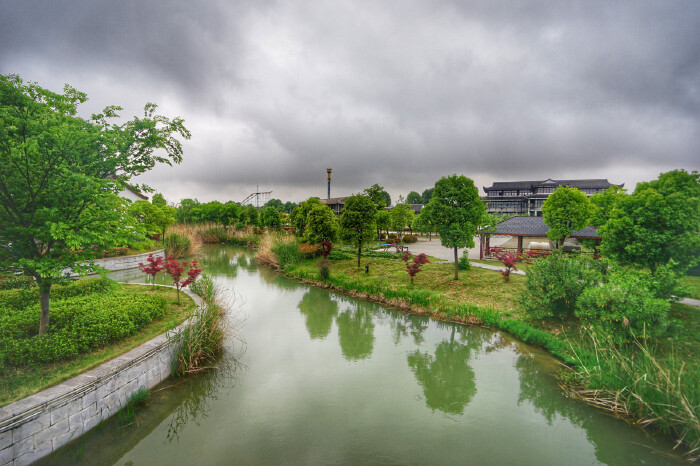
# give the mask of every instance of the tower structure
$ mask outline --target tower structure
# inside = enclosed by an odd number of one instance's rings
[[[332,168],[327,168],[328,182],[327,199],[330,199],[330,192],[331,180],[331,176]]]

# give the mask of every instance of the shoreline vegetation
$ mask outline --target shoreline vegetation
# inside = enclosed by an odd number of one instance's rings
[[[671,305],[670,316],[675,327],[675,336],[655,339],[634,338],[623,346],[595,329],[576,320],[538,319],[528,316],[519,303],[521,295],[525,289],[526,277],[513,275],[505,282],[499,272],[472,267],[455,282],[450,274],[452,265],[435,261],[426,265],[412,284],[399,254],[368,250],[363,253],[362,267],[357,267],[356,254],[346,246],[334,248],[325,263],[328,273],[321,280],[319,259],[292,235],[270,234],[261,237],[256,254],[258,262],[306,284],[336,291],[361,299],[377,302],[403,311],[461,324],[486,327],[507,332],[525,343],[536,345],[548,351],[562,362],[559,380],[563,394],[600,408],[637,426],[655,429],[674,438],[678,446],[686,450],[685,457],[694,462],[700,459],[700,421],[697,413],[700,401],[700,367],[697,356],[700,351],[700,316],[695,308],[677,303]]]

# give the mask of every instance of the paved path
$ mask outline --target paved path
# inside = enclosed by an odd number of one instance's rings
[[[429,256],[444,260],[450,263],[454,263],[454,249],[443,247],[440,242],[440,240],[435,238],[431,241],[421,239],[419,242],[409,245],[409,250],[413,255],[424,253]],[[468,250],[468,257],[471,259],[479,259],[479,239],[475,237],[475,247],[466,249],[458,249],[458,257],[461,257],[464,250]],[[502,272],[506,268],[499,266],[472,262],[471,266]],[[498,246],[507,241],[510,237],[492,237],[490,243],[491,247]],[[515,274],[526,275],[521,271],[512,270],[511,273]]]
[[[700,300],[691,298],[682,298],[680,301],[680,303],[697,307],[700,307]]]

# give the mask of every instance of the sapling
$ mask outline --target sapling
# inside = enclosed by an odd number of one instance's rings
[[[180,263],[171,256],[168,256],[165,263],[165,270],[168,275],[170,275],[177,290],[178,306],[180,303],[180,294],[179,296],[180,289],[185,287],[192,283],[201,273],[203,269],[198,269],[198,263],[196,259],[193,260],[191,264],[184,262]],[[185,267],[188,267],[187,277],[183,282],[182,277]]]
[[[147,266],[140,262],[138,265],[141,271],[146,274],[151,276],[152,285],[154,290],[155,284],[155,278],[157,273],[161,271],[165,268],[165,264],[163,262],[163,257],[159,255],[155,257],[153,254],[149,254],[147,261]]]

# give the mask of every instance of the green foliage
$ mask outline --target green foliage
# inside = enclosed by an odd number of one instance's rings
[[[429,223],[433,224],[440,235],[441,244],[446,247],[453,248],[456,254],[457,248],[474,247],[474,235],[485,211],[484,205],[472,180],[463,176],[453,175],[448,177],[444,177],[436,182],[431,200],[424,212]],[[455,262],[455,279],[458,279],[458,264]]]
[[[197,199],[193,199],[185,198],[180,201],[180,203],[176,209],[176,219],[178,223],[187,224],[195,222],[195,217],[192,210],[200,204]]]
[[[671,259],[675,261],[678,270],[682,272],[697,263],[700,256],[700,176],[696,171],[689,173],[683,170],[677,170],[659,175],[659,179],[648,183],[639,183],[633,194],[623,197],[612,212],[610,219],[599,231],[603,239],[601,249],[604,254],[623,264],[634,264],[648,268],[653,272],[661,265],[668,264]]]
[[[533,317],[538,318],[554,316],[563,319],[574,315],[578,298],[589,287],[597,285],[602,277],[601,269],[607,265],[603,262],[597,262],[592,259],[556,252],[549,256],[536,259],[527,272],[526,290],[521,297],[521,303],[525,311]]]
[[[191,291],[201,297],[205,301],[213,302],[216,297],[216,287],[212,277],[206,273],[202,273],[189,287]]]
[[[391,198],[389,194],[385,191],[383,187],[375,183],[375,184],[368,188],[364,190],[364,194],[369,197],[378,209],[382,209],[391,205]]]
[[[167,204],[167,202],[164,197],[161,193],[155,193],[152,197],[152,204],[160,207],[168,205]]]
[[[415,191],[411,191],[407,196],[406,201],[409,204],[422,204],[423,200],[422,196]]]
[[[308,214],[312,208],[318,205],[323,205],[317,197],[312,197],[302,202],[298,207],[294,208],[291,214],[291,224],[295,227],[297,236],[304,236]]]
[[[591,206],[591,211],[590,224],[596,227],[601,227],[609,220],[613,211],[627,194],[625,189],[619,186],[611,186],[611,187],[602,192],[598,192],[590,198]]]
[[[389,212],[390,216],[390,222],[392,229],[396,230],[399,236],[402,237],[404,229],[411,224],[413,219],[415,215],[414,211],[409,208],[406,204],[398,204]]]
[[[175,217],[176,209],[163,204],[154,204],[144,200],[139,200],[130,205],[128,209],[129,213],[143,228],[145,232],[149,235],[159,234],[164,235],[167,227],[175,223]]]
[[[298,263],[302,260],[302,255],[299,249],[299,245],[294,241],[289,241],[287,242],[277,242],[271,249],[279,265],[280,269],[284,270],[288,267]]]
[[[143,116],[120,125],[112,122],[121,108],[112,105],[88,119],[80,117],[79,106],[87,100],[87,95],[65,85],[63,94],[53,93],[35,84],[24,84],[17,75],[0,76],[0,218],[0,250],[9,251],[10,255],[0,254],[0,269],[22,270],[36,278],[44,295],[39,325],[41,333],[48,331],[49,313],[49,292],[54,280],[61,277],[63,268],[70,267],[86,272],[96,267],[89,262],[99,254],[100,249],[127,244],[142,233],[128,218],[124,200],[117,195],[132,177],[148,171],[158,163],[179,163],[182,158],[182,147],[177,135],[187,140],[191,136],[180,118],[171,119],[155,114],[157,105],[146,103]]]
[[[156,319],[162,318],[165,312],[166,304],[165,298],[158,296],[120,292],[106,293],[93,293],[83,296],[71,296],[79,286],[69,293],[55,295],[52,310],[52,326],[50,331],[41,335],[37,335],[35,323],[40,313],[39,303],[29,304],[25,301],[23,307],[15,308],[0,306],[0,364],[17,365],[39,362],[43,363],[72,358],[79,354],[134,333],[138,329]]]
[[[199,233],[199,237],[203,243],[225,243],[229,241],[232,235],[227,229],[221,226],[211,226],[204,229]]]
[[[413,235],[404,235],[402,239],[402,242],[405,244],[412,244],[417,242],[418,240],[417,236]]]
[[[25,275],[18,275],[11,273],[9,274],[0,274],[0,290],[21,289],[26,289],[32,287],[34,284],[34,280],[32,277]]]
[[[433,192],[435,188],[429,188],[424,190],[421,197],[422,197],[422,204],[427,205],[432,197]]]
[[[281,221],[280,212],[276,208],[272,206],[268,206],[263,209],[260,218],[262,226],[271,230],[278,230],[281,226]]]
[[[313,243],[320,243],[323,241],[329,241],[334,242],[338,239],[339,223],[337,217],[331,208],[323,204],[318,204],[313,206],[307,214],[306,227],[304,238],[305,241]]]
[[[466,250],[462,252],[462,256],[459,258],[458,265],[459,270],[461,270],[466,271],[471,269],[471,264],[468,257],[468,251]]]
[[[572,188],[564,186],[560,186],[555,190],[553,194],[549,195],[543,204],[542,208],[544,221],[550,228],[547,234],[548,238],[559,243],[560,245],[564,243],[565,238],[571,235],[574,230],[579,230],[583,229],[587,226],[591,213],[591,207],[590,202],[587,196],[576,188]]]
[[[192,252],[192,246],[190,238],[186,234],[172,233],[166,237],[166,248],[168,255],[177,258],[185,257]]]
[[[387,210],[383,209],[378,209],[376,216],[376,224],[378,230],[385,230],[385,231],[389,229],[391,225],[391,218],[390,214]]]
[[[609,277],[609,281],[599,286],[592,286],[584,290],[576,302],[576,314],[586,325],[598,327],[609,333],[616,342],[631,342],[635,337],[639,338],[660,335],[666,330],[668,312],[670,305],[668,301],[654,297],[644,280],[633,274],[619,273]]]
[[[358,250],[358,260],[357,267],[360,266],[362,247],[371,240],[375,232],[376,225],[375,221],[377,208],[373,201],[367,195],[354,195],[347,198],[340,219],[340,234],[343,239],[356,245]]]

